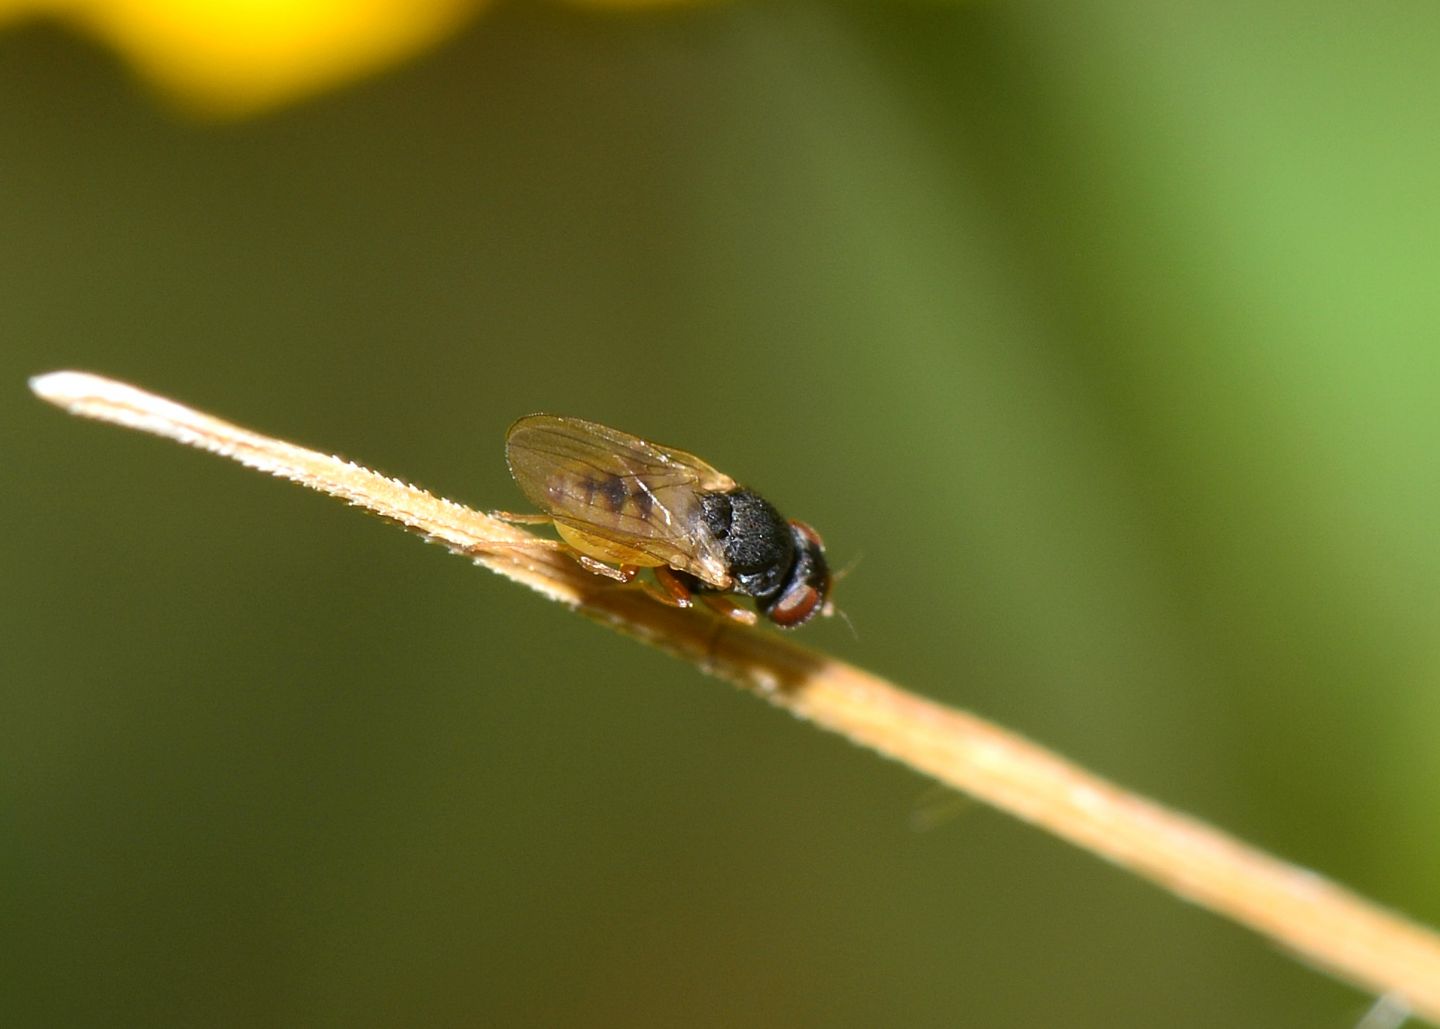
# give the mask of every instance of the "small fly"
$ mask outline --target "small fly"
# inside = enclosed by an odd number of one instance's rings
[[[750,597],[759,613],[783,629],[797,627],[818,613],[830,614],[829,594],[832,582],[820,536],[805,523],[785,519],[770,503],[693,455],[578,418],[533,413],[516,421],[506,433],[507,458],[511,474],[527,498],[546,513],[542,515],[500,515],[513,521],[551,522],[570,552],[587,570],[630,583],[642,568],[651,568],[661,589],[649,591],[668,604],[688,608],[695,596],[728,616],[753,625],[756,615],[723,596],[731,593]]]

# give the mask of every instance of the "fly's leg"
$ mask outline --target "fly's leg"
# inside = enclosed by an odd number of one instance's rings
[[[538,513],[520,513],[501,511],[491,511],[488,515],[499,520],[514,524],[549,524],[553,522],[552,516]]]
[[[685,608],[691,607],[696,597],[703,603],[727,619],[749,626],[756,624],[757,619],[754,612],[719,594],[706,592],[695,592],[670,568],[662,566],[654,568],[654,575],[660,588],[642,582],[642,586],[652,597],[670,606]]]
[[[546,541],[556,543],[555,549],[570,556],[586,570],[594,574],[606,577],[626,585],[633,581],[638,573],[637,566],[623,565],[617,568],[583,553],[568,544],[557,541]]]
[[[473,556],[481,556],[506,551],[524,551],[546,550],[563,554],[573,559],[589,572],[609,578],[621,583],[628,583],[634,580],[639,570],[634,566],[614,567],[583,553],[563,541],[539,538],[520,541],[494,541],[476,545],[467,549],[467,553]]]
[[[702,602],[722,616],[728,619],[747,626],[755,626],[758,620],[756,613],[723,595],[714,593],[700,593],[699,597]]]
[[[539,548],[563,553],[577,561],[586,570],[622,583],[630,583],[638,573],[638,567],[623,565],[617,568],[583,553],[566,542],[546,539],[535,539],[522,542],[488,544],[478,550]],[[553,516],[537,513],[519,513],[503,511],[490,511],[490,516],[507,523],[533,525],[553,524]]]
[[[658,566],[653,569],[655,579],[659,587],[647,581],[641,581],[641,588],[654,599],[668,606],[688,609],[692,604],[692,595],[690,589],[674,573],[669,567]]]

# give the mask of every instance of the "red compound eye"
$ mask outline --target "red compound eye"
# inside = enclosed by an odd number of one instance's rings
[[[821,601],[821,594],[815,587],[808,585],[798,585],[790,589],[766,613],[768,618],[777,625],[784,628],[794,627],[808,620],[819,608]]]

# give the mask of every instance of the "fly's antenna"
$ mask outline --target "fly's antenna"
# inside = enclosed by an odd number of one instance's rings
[[[827,617],[837,615],[845,623],[853,638],[858,641],[859,635],[851,618],[845,611],[834,604],[833,600],[828,599],[821,613]],[[848,561],[845,566],[834,572],[831,578],[832,584],[837,584],[848,576],[858,567],[864,556],[863,552],[858,552]]]
[[[845,566],[835,572],[832,577],[833,581],[838,583],[850,575],[859,565],[864,557],[864,552],[857,552],[847,563]]]
[[[844,610],[834,605],[833,601],[827,601],[827,602],[821,613],[826,616],[838,615],[847,627],[853,638],[857,641],[859,640],[859,635],[851,618]]]

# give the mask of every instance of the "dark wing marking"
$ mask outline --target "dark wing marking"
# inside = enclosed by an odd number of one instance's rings
[[[703,522],[699,498],[701,492],[734,490],[736,483],[693,455],[652,443],[594,422],[537,413],[518,420],[507,431],[507,457],[512,475],[528,499],[560,522],[634,548],[720,588],[728,587],[729,579],[721,548]]]

